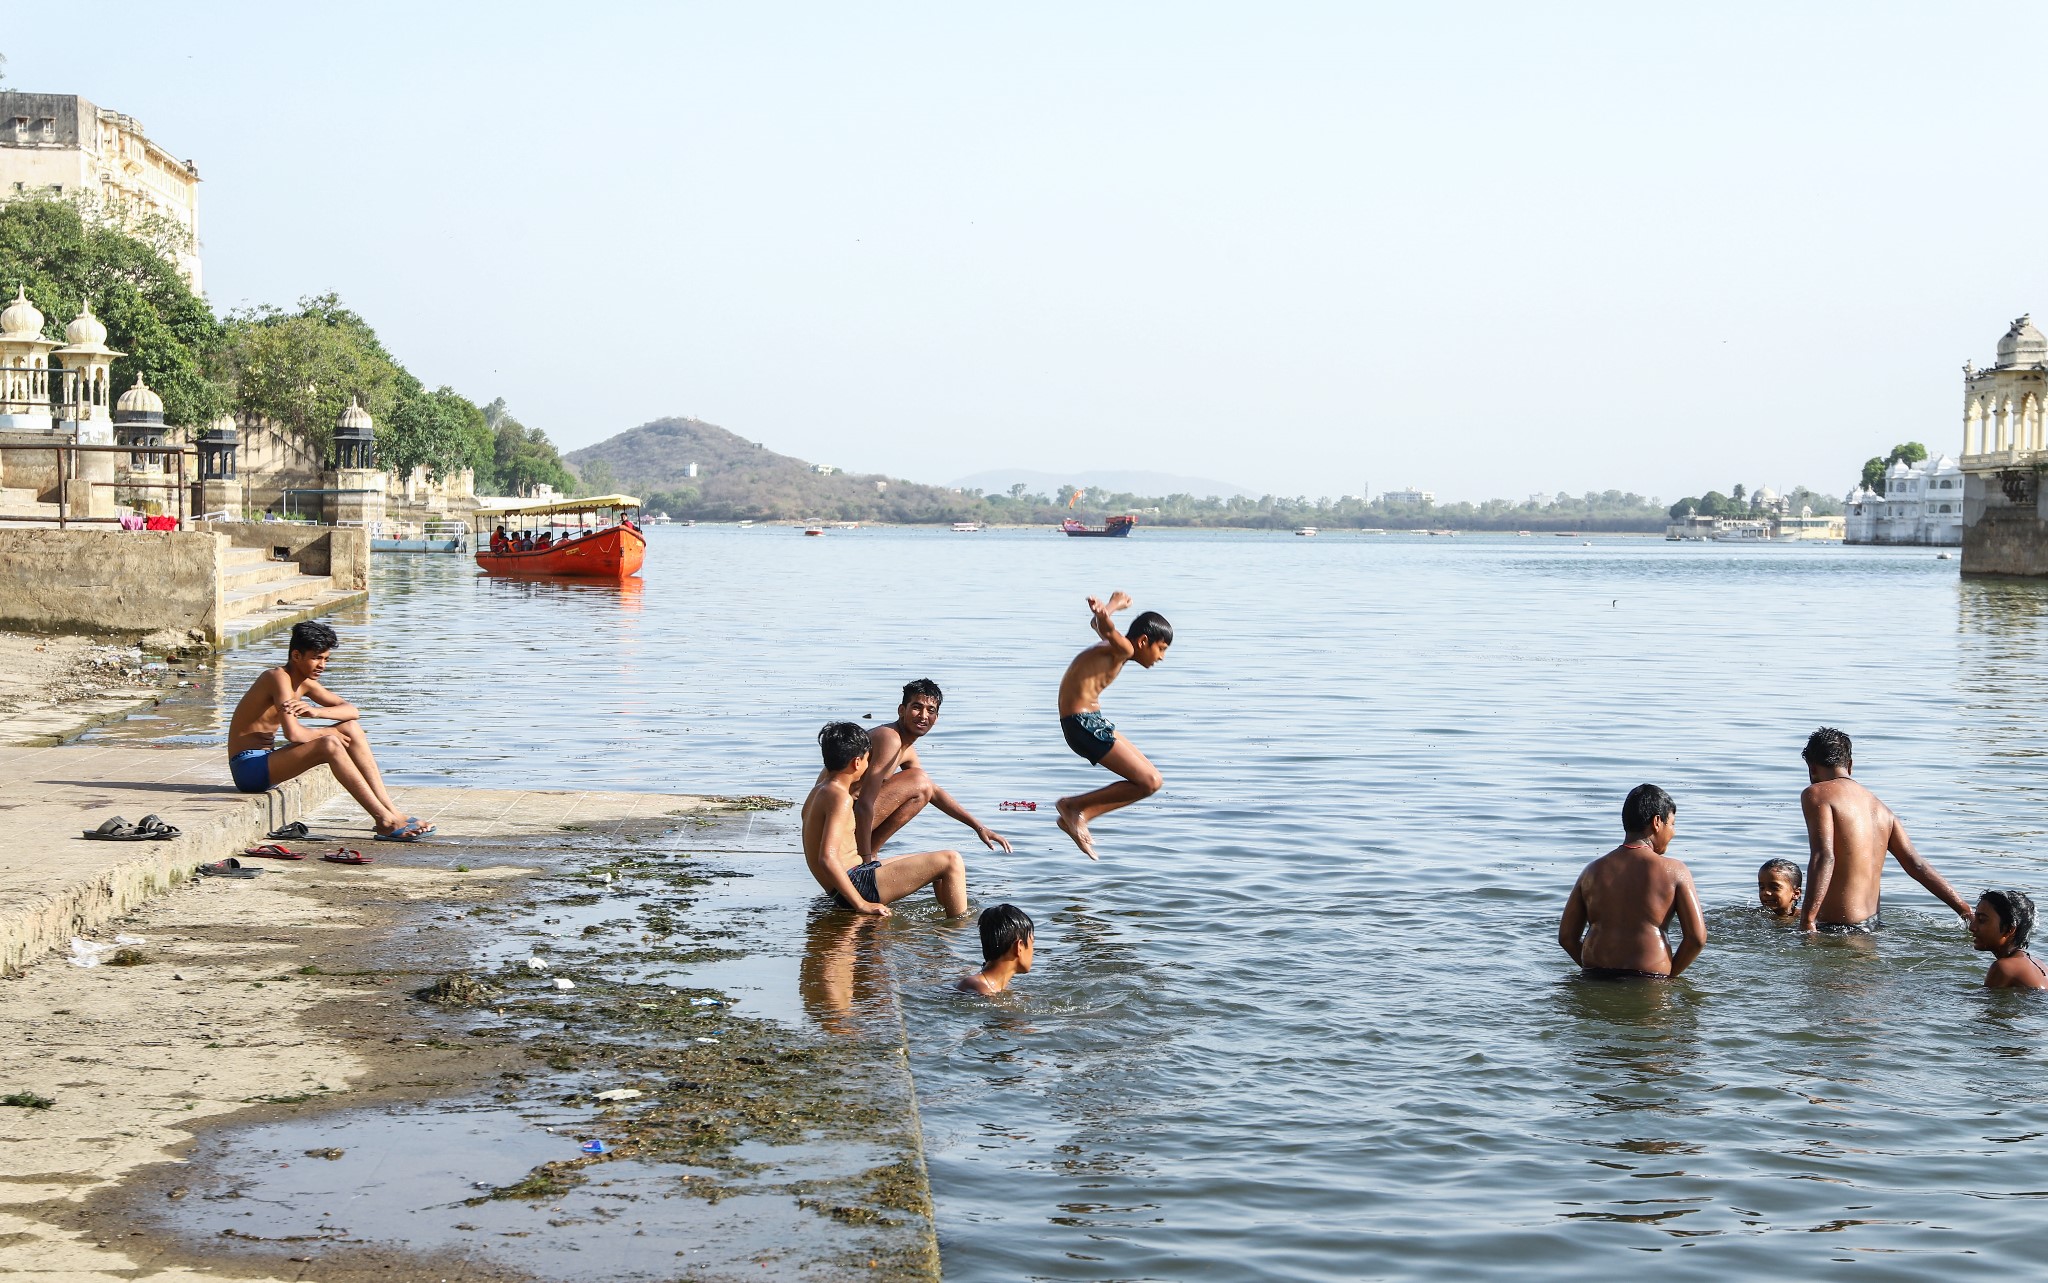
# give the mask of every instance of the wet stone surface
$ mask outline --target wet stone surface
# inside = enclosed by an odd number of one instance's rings
[[[327,1278],[388,1277],[395,1258],[473,1278],[597,1279],[750,1278],[937,1278],[938,1262],[900,1018],[889,1001],[809,1018],[803,986],[818,988],[811,946],[824,912],[798,857],[719,851],[747,821],[692,816],[634,831],[411,848],[403,859],[474,868],[514,863],[537,871],[484,903],[412,905],[364,955],[305,970],[384,988],[384,1079],[336,1097],[281,1101],[200,1136],[187,1162],[126,1195],[128,1215],[215,1259]],[[408,1068],[408,1053],[440,1053],[432,1081]]]

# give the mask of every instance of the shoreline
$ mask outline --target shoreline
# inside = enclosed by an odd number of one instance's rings
[[[188,683],[213,665],[210,655],[158,657],[129,642],[118,643],[82,636],[0,630],[0,747],[41,747],[62,744],[96,727],[158,704],[178,684]]]

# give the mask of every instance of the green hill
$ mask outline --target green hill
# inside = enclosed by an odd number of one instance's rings
[[[777,453],[710,423],[685,418],[663,418],[565,455],[588,487],[600,490],[618,488],[641,496],[650,510],[701,520],[854,520],[924,522],[986,518],[986,505],[971,494],[874,474],[821,473],[806,461]],[[687,475],[694,462],[698,476]]]

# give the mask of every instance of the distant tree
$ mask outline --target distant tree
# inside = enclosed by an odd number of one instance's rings
[[[1741,505],[1746,501],[1746,492],[1744,484],[1736,483],[1728,497],[1734,504]]]
[[[1680,520],[1697,512],[1699,500],[1692,498],[1686,498],[1673,503],[1668,510],[1668,515],[1674,520]]]
[[[565,493],[573,492],[577,484],[543,430],[526,428],[510,415],[501,396],[485,407],[484,415],[493,432],[493,453],[488,475],[492,491],[509,495],[525,495],[538,485],[550,485]]]
[[[616,492],[617,483],[610,464],[599,458],[581,467],[579,492],[586,494],[607,494]]]
[[[264,418],[312,444],[324,456],[328,453],[336,420],[354,398],[379,426],[379,450],[386,449],[385,429],[402,393],[419,387],[389,356],[367,323],[332,294],[302,298],[297,312],[288,312],[265,304],[230,315],[224,366],[235,388],[236,408],[244,414]],[[399,463],[387,454],[386,465]]]
[[[167,421],[178,426],[203,426],[228,411],[231,392],[214,370],[225,333],[208,305],[193,293],[171,261],[144,239],[85,217],[76,204],[30,196],[0,204],[0,284],[5,286],[4,306],[20,286],[45,315],[45,336],[56,339],[87,299],[108,331],[108,345],[126,354],[112,364],[114,392],[125,391],[140,374],[163,399]]]
[[[1925,446],[1918,442],[1907,442],[1894,447],[1889,457],[1890,462],[1904,462],[1910,466],[1914,466],[1925,461],[1928,457],[1928,452]]]

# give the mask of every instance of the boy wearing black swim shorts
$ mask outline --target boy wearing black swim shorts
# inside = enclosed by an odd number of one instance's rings
[[[902,855],[883,860],[861,859],[856,841],[853,788],[868,768],[870,753],[869,733],[855,722],[836,722],[822,728],[818,736],[824,766],[802,808],[802,843],[807,866],[821,887],[843,906],[865,915],[892,917],[889,905],[928,884],[948,917],[967,913],[964,862],[957,851],[949,850]]]
[[[1105,602],[1090,596],[1091,625],[1102,640],[1074,657],[1061,681],[1058,698],[1062,732],[1069,747],[1090,764],[1103,766],[1123,778],[1116,783],[1057,801],[1058,825],[1092,861],[1097,859],[1088,825],[1094,818],[1153,795],[1164,785],[1160,773],[1100,712],[1100,696],[1132,659],[1149,670],[1164,657],[1174,638],[1171,624],[1157,612],[1147,611],[1136,617],[1127,633],[1118,634],[1112,616],[1133,603],[1127,594],[1115,590]]]

